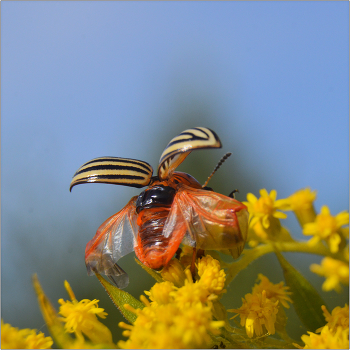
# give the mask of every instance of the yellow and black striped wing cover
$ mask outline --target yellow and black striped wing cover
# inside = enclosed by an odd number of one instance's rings
[[[122,185],[140,188],[149,185],[153,172],[152,167],[146,162],[138,160],[116,157],[99,157],[101,158],[96,158],[84,164],[78,169],[74,175],[70,185],[70,190],[76,185],[86,183],[102,183]]]
[[[210,148],[221,148],[222,146],[220,139],[214,131],[204,127],[194,127],[196,128],[187,129],[171,140],[165,149],[160,158],[158,169],[158,177],[161,179],[165,179],[170,176],[172,172],[176,169],[190,153],[192,150]]]

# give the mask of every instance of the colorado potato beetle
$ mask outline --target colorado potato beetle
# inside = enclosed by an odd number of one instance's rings
[[[104,274],[120,288],[125,288],[129,282],[128,274],[116,264],[119,259],[133,251],[142,263],[152,269],[159,270],[166,266],[176,253],[181,243],[201,250],[229,250],[234,258],[239,257],[246,241],[248,228],[248,214],[246,206],[233,198],[215,192],[202,185],[192,176],[183,172],[174,171],[194,149],[222,148],[222,144],[215,132],[205,127],[197,127],[184,131],[170,141],[160,158],[157,175],[153,176],[153,168],[146,162],[133,159],[114,157],[100,157],[83,164],[74,175],[70,185],[70,191],[74,185],[86,183],[107,183],[141,188],[149,186],[137,196],[134,196],[123,209],[106,220],[98,229],[94,237],[87,244],[85,252],[85,262],[89,276],[96,272]]]

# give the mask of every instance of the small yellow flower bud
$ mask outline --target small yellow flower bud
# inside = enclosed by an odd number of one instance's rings
[[[182,266],[178,260],[176,259],[172,259],[168,265],[164,267],[161,273],[162,278],[166,281],[172,282],[176,287],[180,287],[183,286],[186,279],[186,275],[185,274]]]
[[[313,204],[314,200],[315,202],[317,192],[313,191],[309,188],[305,188],[298,191],[291,195],[287,200],[290,206],[290,210],[292,210],[296,216],[302,228],[306,223],[314,222],[316,214]]]
[[[175,288],[173,283],[168,281],[160,283],[156,283],[150,290],[151,291],[145,291],[145,294],[149,296],[151,301],[155,302],[159,305],[163,304],[167,304],[171,302],[172,300],[172,296],[171,298],[170,294]]]
[[[209,254],[199,260],[198,265],[198,275],[201,277],[198,283],[203,285],[207,289],[210,294],[220,294],[226,292],[224,288],[225,285],[226,275],[223,269],[220,269],[220,265],[219,261],[213,258]]]

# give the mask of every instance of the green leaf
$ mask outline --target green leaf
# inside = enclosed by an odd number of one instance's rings
[[[137,316],[136,314],[126,308],[125,309],[125,304],[129,304],[131,306],[135,309],[143,309],[145,305],[143,303],[136,299],[130,294],[124,291],[113,285],[104,279],[100,274],[96,273],[96,275],[100,282],[103,286],[113,302],[117,307],[124,317],[131,323],[132,323],[136,320]]]
[[[145,271],[155,279],[158,283],[163,282],[161,275],[152,269],[148,267],[142,263],[137,259],[135,259],[136,263],[142,267]]]
[[[307,329],[313,332],[317,329],[325,325],[326,322],[322,311],[321,306],[326,304],[313,286],[309,283],[307,279],[303,276],[283,257],[279,251],[275,250],[278,259],[282,267],[286,283],[289,287],[292,293],[291,297],[295,309],[300,319]]]

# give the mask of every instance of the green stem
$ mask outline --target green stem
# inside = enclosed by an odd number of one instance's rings
[[[236,276],[240,271],[244,269],[252,262],[258,258],[264,255],[272,252],[276,249],[280,251],[289,252],[296,252],[314,254],[325,256],[330,256],[339,260],[344,261],[344,259],[340,253],[336,254],[332,254],[328,248],[320,242],[313,246],[310,245],[306,242],[300,242],[294,241],[292,242],[270,242],[256,247],[252,249],[248,249],[243,252],[241,259],[230,264],[227,272],[226,285],[228,285]]]

